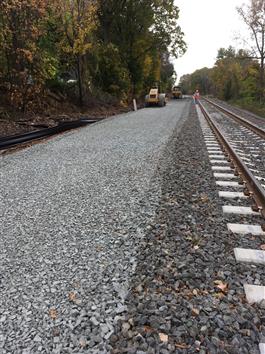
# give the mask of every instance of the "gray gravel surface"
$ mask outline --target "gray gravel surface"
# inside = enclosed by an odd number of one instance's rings
[[[176,132],[168,147],[169,152],[165,157],[167,168],[163,173],[162,184],[162,199],[150,231],[142,241],[141,251],[137,257],[138,261],[136,271],[130,286],[130,292],[126,299],[127,310],[115,327],[115,333],[110,337],[108,350],[112,353],[145,353],[166,354],[171,353],[228,354],[259,354],[258,343],[265,340],[264,304],[250,306],[246,301],[243,287],[244,283],[265,285],[264,267],[236,263],[233,253],[234,247],[258,248],[264,243],[263,238],[250,235],[242,237],[228,233],[226,222],[235,222],[235,216],[223,216],[221,208],[224,202],[218,197],[216,186],[201,130],[195,111],[193,111],[180,133]],[[252,217],[253,223],[257,219]],[[245,218],[240,218],[243,223]]]
[[[265,129],[265,117],[262,117],[257,115],[253,113],[235,106],[223,101],[216,99],[212,99],[211,97],[211,100],[216,102],[217,104],[221,105],[225,108],[246,119],[264,129]]]
[[[187,117],[191,101],[171,102],[166,108],[152,108],[115,117],[78,131],[66,134],[11,155],[1,156],[0,167],[0,348],[0,354],[63,353],[108,353],[105,344],[110,338],[116,325],[127,309],[124,301],[126,297],[130,280],[142,255],[139,246],[153,219],[161,197],[161,169],[169,140],[174,132],[179,131]]]

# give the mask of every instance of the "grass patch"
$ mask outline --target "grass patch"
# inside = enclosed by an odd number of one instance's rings
[[[244,109],[253,113],[265,119],[265,101],[264,103],[256,102],[246,102],[246,101],[242,99],[243,100],[239,100],[231,101],[230,103],[240,108]]]

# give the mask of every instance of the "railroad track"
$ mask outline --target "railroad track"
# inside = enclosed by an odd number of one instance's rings
[[[237,119],[230,119],[235,114],[217,105],[211,103],[207,100],[205,105],[214,122],[221,128],[231,146],[237,151],[237,155],[241,158],[250,171],[260,183],[264,190],[265,188],[265,131],[262,126],[259,127],[248,120],[248,128],[245,123],[246,119],[243,118],[236,115]],[[265,122],[260,121],[260,125],[264,124],[265,128]]]
[[[206,98],[204,98],[204,100],[233,119],[237,122],[249,129],[258,135],[262,138],[265,139],[265,127],[263,128],[252,122],[227,109],[213,101]]]
[[[34,131],[27,133],[9,136],[0,138],[0,150],[5,150],[10,148],[16,146],[29,142],[45,138],[59,134],[66,131],[79,128],[87,125],[92,124],[102,119],[103,118],[95,120],[91,119],[83,119],[75,121],[65,122],[60,122],[57,126],[49,128]]]
[[[253,174],[254,169],[250,169],[248,166],[249,162],[245,153],[241,153],[235,145],[230,143],[230,139],[226,138],[225,134],[220,127],[211,117],[204,106],[200,103],[200,108],[203,114],[210,126],[216,137],[218,141],[222,147],[226,155],[231,163],[231,166],[234,170],[235,175],[240,177],[244,184],[246,188],[245,192],[250,196],[252,196],[256,203],[256,205],[251,207],[256,211],[260,211],[265,219],[265,190],[262,185],[259,181],[257,177]],[[255,153],[255,158],[257,155]],[[264,137],[265,140],[265,134]]]
[[[211,164],[219,196],[223,201],[223,208],[224,217],[230,221],[227,225],[228,230],[234,234],[247,237],[265,236],[265,189],[261,182],[255,175],[258,171],[254,172],[253,166],[245,153],[240,152],[237,145],[231,141],[231,134],[217,123],[216,116],[211,114],[200,101],[196,106]],[[265,248],[263,243],[259,249],[241,248],[234,248],[234,256],[237,262],[248,264],[251,267],[259,265],[265,265]],[[246,300],[251,304],[257,304],[261,302],[265,302],[265,284],[254,284],[244,283],[244,289]],[[260,343],[259,347],[261,354],[265,354],[265,343]],[[264,139],[259,135],[262,140]]]

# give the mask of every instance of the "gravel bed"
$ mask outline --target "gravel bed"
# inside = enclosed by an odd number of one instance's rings
[[[245,110],[238,107],[233,106],[223,101],[221,101],[217,99],[212,99],[211,97],[211,100],[216,102],[217,104],[221,105],[225,108],[236,114],[237,114],[242,117],[259,126],[259,127],[263,127],[265,130],[265,118],[257,115],[251,112]]]
[[[110,337],[118,320],[126,310],[124,300],[127,294],[130,279],[136,268],[140,242],[154,217],[161,195],[159,167],[161,156],[175,128],[179,130],[188,114],[191,101],[185,100],[176,103],[172,102],[166,108],[152,108],[115,117],[78,131],[68,133],[14,154],[0,157],[0,292],[0,354],[98,353],[106,352],[105,343]]]
[[[236,264],[233,252],[234,247],[260,248],[264,241],[261,237],[240,236],[227,232],[226,222],[234,222],[234,216],[224,217],[221,209],[223,202],[218,196],[216,187],[201,130],[195,111],[193,109],[180,134],[176,132],[168,148],[169,152],[165,157],[166,170],[162,170],[162,199],[157,211],[156,219],[150,226],[149,232],[142,241],[141,250],[137,256],[137,265],[133,279],[130,284],[130,291],[126,299],[127,310],[115,326],[115,333],[110,337],[107,351],[113,354],[120,353],[140,354],[149,353],[164,354],[173,353],[226,354],[259,354],[258,343],[265,340],[264,305],[247,305],[242,284],[265,284],[264,267]],[[257,218],[252,218],[253,224]]]

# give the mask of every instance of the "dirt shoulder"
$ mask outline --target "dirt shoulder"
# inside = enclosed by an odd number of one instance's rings
[[[68,103],[66,103],[58,107],[48,110],[45,112],[39,113],[29,112],[24,114],[20,112],[13,112],[10,107],[0,107],[0,138],[3,137],[19,134],[56,126],[60,122],[78,120],[82,118],[91,119],[100,119],[110,117],[117,114],[127,112],[132,110],[131,106],[126,107],[119,105],[104,104],[106,105],[99,104],[84,108],[82,110]]]

